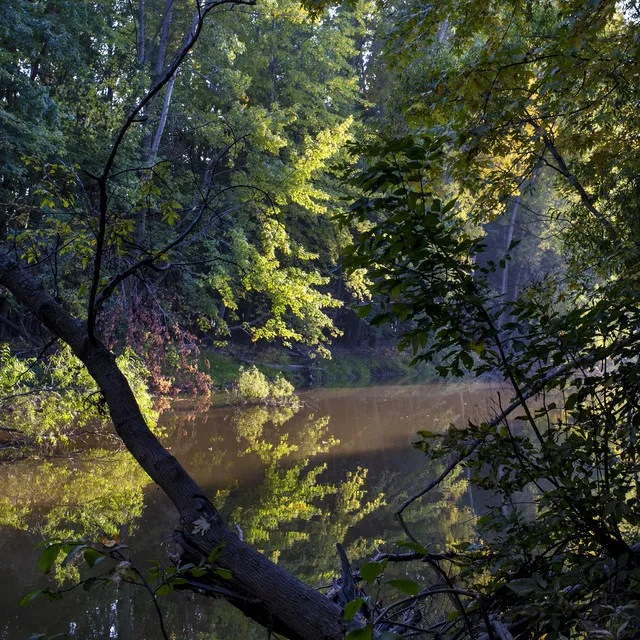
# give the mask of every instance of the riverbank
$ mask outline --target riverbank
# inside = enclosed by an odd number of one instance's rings
[[[209,374],[213,380],[215,390],[225,389],[237,380],[239,368],[254,365],[268,377],[273,377],[279,372],[297,388],[304,388],[314,386],[336,387],[347,386],[361,386],[401,379],[413,382],[424,382],[438,380],[438,375],[433,366],[426,362],[410,367],[411,355],[390,348],[383,351],[354,351],[334,349],[330,360],[325,359],[309,360],[303,363],[280,350],[265,350],[256,355],[230,351],[224,352],[212,352],[202,351],[198,360],[200,370]]]

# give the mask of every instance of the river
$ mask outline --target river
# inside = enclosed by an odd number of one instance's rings
[[[459,425],[484,418],[492,412],[491,386],[478,383],[464,383],[311,390],[301,393],[303,406],[297,410],[218,406],[187,400],[174,400],[162,412],[159,424],[166,444],[248,542],[313,586],[329,585],[339,565],[334,543],[342,542],[354,564],[405,537],[393,519],[394,507],[439,472],[439,467],[426,465],[424,455],[410,446],[418,429],[438,432],[451,423]],[[154,639],[161,637],[155,612],[148,593],[130,585],[100,585],[87,592],[80,587],[54,602],[41,597],[21,608],[18,603],[26,593],[48,586],[68,586],[78,571],[74,563],[58,568],[47,578],[37,569],[38,543],[49,537],[117,536],[137,567],[146,571],[156,559],[167,567],[168,535],[178,524],[172,505],[126,453],[112,446],[90,444],[54,459],[24,461],[0,465],[0,595],[0,639],[23,640],[34,634],[78,638]],[[176,639],[201,640],[266,638],[266,633],[225,604],[177,592],[159,599],[169,633]],[[474,537],[474,500],[463,477],[448,483],[408,512],[407,519],[415,535],[433,550],[447,549],[455,540]]]

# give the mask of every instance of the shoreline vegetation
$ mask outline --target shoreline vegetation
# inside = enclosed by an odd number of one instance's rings
[[[314,387],[364,386],[392,381],[434,382],[441,380],[434,367],[426,363],[410,366],[411,357],[405,353],[390,348],[383,351],[367,350],[334,349],[331,359],[320,359],[302,364],[296,363],[284,352],[274,349],[254,358],[246,354],[234,351],[210,353],[203,349],[198,360],[202,368],[204,362],[210,363],[207,372],[213,380],[212,392],[220,391],[227,388],[236,381],[240,367],[254,365],[269,378],[281,374],[299,390]]]
[[[160,414],[176,398],[201,399],[204,405],[235,404],[290,404],[297,392],[312,388],[345,388],[398,382],[407,383],[434,382],[439,380],[434,368],[426,364],[411,367],[409,355],[389,349],[384,351],[336,349],[332,358],[297,365],[282,349],[264,349],[254,360],[247,353],[234,350],[223,352],[200,351],[197,367],[213,380],[209,393],[184,393],[171,395],[151,392],[149,381],[150,377],[141,360],[130,353],[123,355],[120,361],[135,388],[136,395],[143,406],[149,425],[153,430]],[[0,461],[25,459],[33,455],[53,456],[93,439],[112,438],[113,434],[109,419],[103,408],[100,395],[90,379],[83,375],[73,356],[65,349],[41,361],[14,356],[7,345],[3,351],[1,383],[5,393],[0,406]],[[243,378],[248,387],[239,391]]]

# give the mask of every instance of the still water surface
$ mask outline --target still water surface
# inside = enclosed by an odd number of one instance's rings
[[[451,423],[462,425],[492,413],[492,387],[482,384],[424,385],[312,390],[302,393],[303,408],[283,409],[215,407],[183,400],[174,401],[160,416],[165,442],[230,521],[238,524],[246,540],[313,586],[329,585],[338,565],[334,544],[341,541],[354,562],[403,537],[393,518],[394,507],[440,471],[438,467],[427,468],[423,454],[410,446],[418,430],[439,431]],[[46,462],[32,461],[0,466],[0,639],[25,639],[35,632],[74,638],[154,639],[160,637],[155,613],[147,594],[129,585],[97,587],[90,592],[79,589],[52,603],[42,598],[20,609],[19,600],[28,592],[58,583],[77,570],[72,566],[58,569],[50,581],[38,571],[36,543],[50,536],[77,537],[118,530],[136,565],[147,569],[156,558],[166,564],[167,535],[178,525],[174,510],[161,492],[139,469],[126,452],[95,446]],[[175,592],[161,600],[167,628],[174,638],[194,640],[266,638],[266,634],[227,605]],[[446,548],[459,537],[473,537],[474,502],[463,477],[446,485],[411,511],[407,518],[416,536],[435,550]]]

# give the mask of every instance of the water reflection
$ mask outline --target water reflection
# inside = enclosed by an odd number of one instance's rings
[[[439,470],[425,468],[423,456],[409,446],[417,429],[440,430],[452,422],[462,424],[488,412],[490,389],[482,385],[425,385],[308,391],[302,395],[303,406],[280,408],[251,407],[242,410],[178,400],[162,413],[161,424],[167,435],[165,442],[213,498],[230,522],[236,523],[247,541],[312,585],[328,584],[338,565],[334,543],[342,542],[351,558],[365,558],[386,543],[404,538],[392,518],[393,508]],[[127,586],[74,593],[55,603],[39,600],[21,610],[17,603],[26,592],[45,585],[46,579],[37,570],[35,544],[47,536],[93,536],[118,530],[133,550],[138,567],[165,556],[162,542],[177,524],[173,508],[125,452],[94,448],[61,460],[24,462],[0,468],[0,552],[4,570],[0,576],[0,591],[5,605],[0,616],[0,639],[26,638],[33,632],[61,633],[80,638],[158,638],[157,621],[148,597]],[[449,548],[459,537],[473,537],[473,506],[464,477],[446,481],[433,496],[406,515],[413,531],[435,550]],[[177,638],[264,638],[264,632],[225,605],[174,593],[163,601],[167,625]],[[74,571],[71,564],[51,578],[61,580]]]

